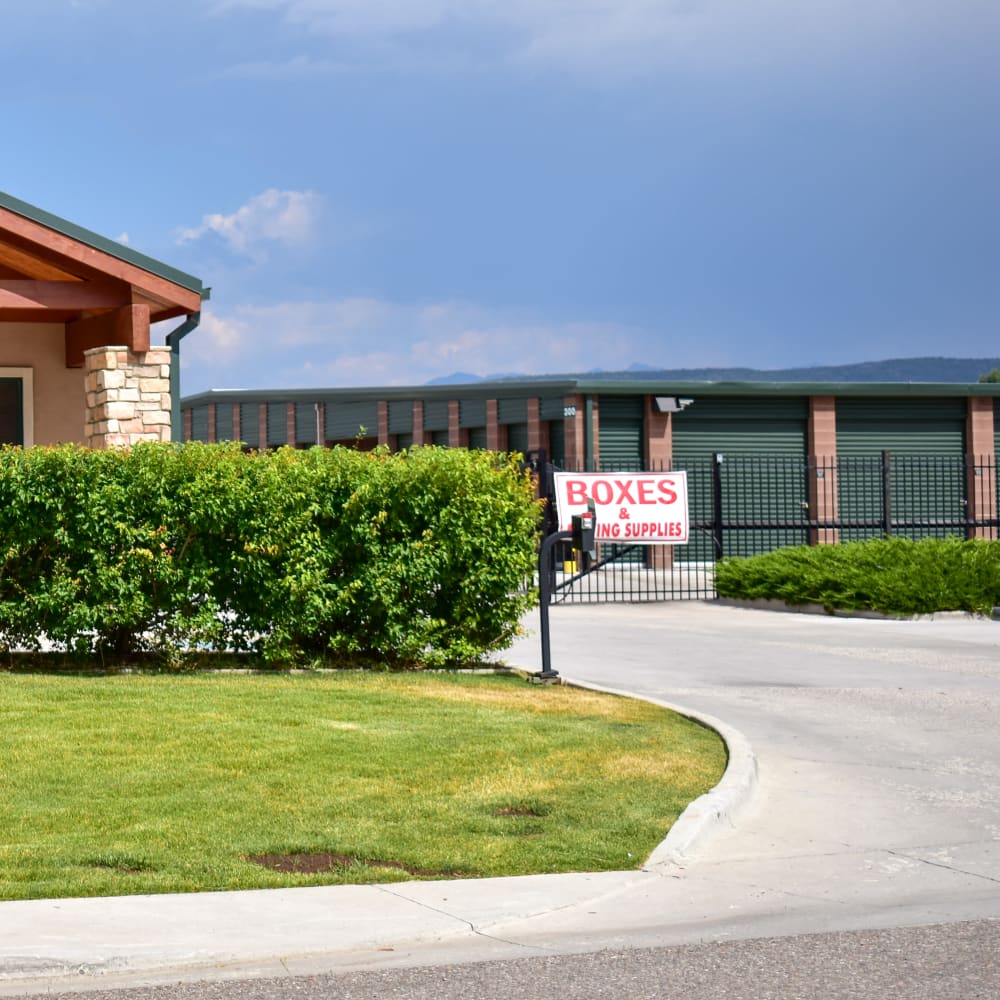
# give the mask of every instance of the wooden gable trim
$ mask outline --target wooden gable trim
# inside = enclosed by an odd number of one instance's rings
[[[82,277],[93,278],[110,278],[127,283],[148,303],[155,320],[199,311],[201,307],[201,291],[189,289],[33,221],[0,205],[0,233],[5,241],[33,256],[39,256],[59,268]]]

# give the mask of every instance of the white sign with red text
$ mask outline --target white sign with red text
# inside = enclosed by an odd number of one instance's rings
[[[559,530],[570,530],[572,516],[588,510],[588,499],[593,499],[596,512],[596,541],[626,544],[686,544],[689,539],[688,499],[686,472],[680,471],[665,473],[620,472],[616,473],[584,473],[554,472],[554,483]]]

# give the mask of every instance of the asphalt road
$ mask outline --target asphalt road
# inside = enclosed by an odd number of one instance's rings
[[[984,1000],[1000,996],[1000,921],[982,921],[913,928],[786,937],[661,948],[607,951],[479,963],[293,977],[168,984],[122,990],[43,994],[50,1000],[179,1000],[196,997],[205,1000],[383,1000],[402,997],[411,1000],[486,1000],[501,998],[584,1000],[607,998],[691,1000],[847,1000]]]

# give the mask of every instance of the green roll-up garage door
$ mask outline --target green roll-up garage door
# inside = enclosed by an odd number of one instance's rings
[[[689,513],[692,523],[704,526],[692,530],[690,544],[677,550],[677,558],[698,561],[710,560],[714,553],[710,526],[713,519],[713,455],[721,455],[722,518],[729,526],[723,532],[723,555],[750,555],[809,541],[805,522],[808,498],[805,461],[807,448],[808,400],[803,397],[758,398],[728,397],[701,397],[673,417],[673,467],[688,472]]]
[[[836,409],[838,454],[842,456],[879,455],[885,450],[901,455],[949,455],[960,458],[964,453],[966,402],[964,398],[922,399],[887,399],[848,398],[837,400]]]
[[[644,422],[643,418],[644,400],[643,396],[600,396],[598,402],[598,472],[644,471]],[[602,559],[615,559],[620,562],[642,562],[646,547],[602,544],[601,549]]]
[[[300,446],[314,445],[322,442],[317,442],[317,402],[300,402],[295,404],[295,443]]]
[[[548,442],[547,457],[548,461],[561,467],[565,459],[565,402],[562,396],[541,397],[539,404],[539,419],[548,427]]]
[[[769,399],[703,397],[695,400],[689,407],[673,416],[673,445],[674,467],[681,468],[680,462],[707,462],[716,453],[732,456],[791,456],[802,458],[807,453],[808,401],[801,397]]]
[[[527,423],[512,423],[507,425],[507,452],[517,452],[523,455],[527,453],[528,449],[528,427]]]
[[[377,438],[378,432],[378,401],[365,401],[341,402],[327,401],[325,408],[325,422],[324,431],[326,439],[333,441],[351,441],[361,437]]]
[[[204,442],[208,442],[208,430],[209,426],[208,415],[208,404],[191,407],[191,440]],[[4,440],[3,443],[18,443],[20,442]],[[10,437],[9,432],[3,437]]]
[[[287,404],[283,402],[266,403],[267,437],[267,447],[272,448],[280,447],[288,443],[287,410]]]
[[[388,405],[388,433],[408,439],[412,443],[413,419],[413,400],[391,400]]]
[[[447,433],[449,426],[449,404],[447,400],[425,400],[423,407],[423,427],[425,432],[438,432],[443,431]]]
[[[913,399],[846,398],[837,400],[838,510],[840,520],[865,524],[846,527],[840,532],[842,542],[882,536],[885,513],[883,490],[887,486],[891,519],[890,532],[910,538],[962,534],[966,493],[964,461],[966,406],[965,398]],[[882,452],[889,452],[888,468],[883,476]]]
[[[645,399],[641,396],[622,397],[610,396],[600,396],[598,408],[598,455],[599,471],[642,471],[644,467],[643,409]]]
[[[227,441],[232,441],[234,437],[234,408],[233,404],[227,403],[216,403],[215,430],[215,439],[220,442]]]
[[[565,460],[565,426],[563,420],[553,420],[549,425],[549,436],[550,444],[548,457],[550,462],[559,467],[563,467]]]
[[[240,403],[240,438],[247,447],[257,449],[260,445],[260,436],[259,417],[260,407],[258,403]]]

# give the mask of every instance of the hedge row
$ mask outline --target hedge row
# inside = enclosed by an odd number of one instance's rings
[[[1000,543],[981,540],[883,538],[839,545],[791,547],[748,558],[727,558],[716,565],[716,586],[719,596],[746,599],[761,598],[780,599],[791,605],[818,603],[829,611],[870,609],[893,615],[910,615],[956,610],[989,615],[1000,602]]]
[[[237,446],[191,443],[184,445],[141,445],[129,451],[92,451],[73,446],[0,451],[0,644],[7,649],[38,649],[42,639],[56,649],[117,663],[150,652],[171,661],[197,650],[251,652],[269,661],[301,662],[324,657],[389,663],[463,663],[510,644],[522,613],[533,598],[523,588],[532,575],[538,515],[531,486],[513,459],[485,452],[426,448],[395,454],[335,448],[243,454]]]

